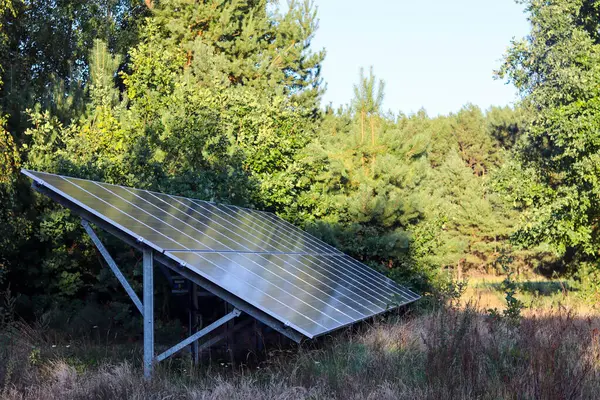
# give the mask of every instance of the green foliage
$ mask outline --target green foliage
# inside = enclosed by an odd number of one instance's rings
[[[471,168],[476,175],[485,175],[492,167],[500,162],[499,145],[495,138],[488,133],[486,128],[487,122],[484,114],[479,108],[470,104],[461,109],[457,114],[454,121],[450,123],[453,135],[456,141],[461,159]]]
[[[343,342],[286,375],[320,379],[342,393],[357,396],[355,379],[363,375],[365,382],[393,382],[401,371],[430,397],[483,397],[491,379],[501,397],[509,380],[524,397],[568,398],[564,382],[578,382],[568,395],[598,392],[577,388],[592,369],[583,355],[589,348],[567,316],[555,329],[549,322],[521,320],[522,303],[516,297],[518,290],[531,290],[514,282],[514,265],[573,273],[575,290],[591,302],[598,301],[598,221],[600,217],[600,28],[600,5],[590,0],[524,0],[533,29],[526,39],[513,42],[497,75],[514,83],[524,99],[517,109],[493,107],[485,111],[471,104],[447,116],[429,117],[424,109],[410,115],[382,111],[385,83],[362,69],[349,106],[320,110],[321,83],[320,70],[326,52],[311,47],[318,20],[313,2],[290,0],[285,14],[270,0],[191,1],[187,0],[141,0],[65,1],[0,0],[0,294],[0,328],[18,316],[39,317],[44,335],[58,329],[77,336],[136,331],[141,321],[113,275],[107,270],[74,216],[44,197],[33,194],[19,172],[20,166],[273,211],[385,274],[425,295],[424,306],[446,304],[420,329],[406,331],[427,332],[426,336],[410,338],[402,332],[379,334],[365,342]],[[491,269],[498,264],[507,276],[502,284],[507,309],[488,311],[494,317],[485,321],[469,306],[463,314],[456,306],[467,285],[461,274],[469,269]],[[109,237],[102,237],[135,290],[140,290],[140,256]],[[20,370],[44,365],[44,347],[25,348],[24,356],[0,364],[5,390]],[[98,362],[96,353],[86,359],[69,354],[69,363],[81,370]],[[182,326],[157,324],[157,335],[177,336]],[[168,291],[158,285],[157,302],[168,308]],[[502,251],[512,243],[517,248],[510,255]],[[514,329],[502,329],[508,321]]]
[[[485,268],[493,264],[499,247],[508,240],[514,224],[515,212],[506,200],[494,193],[495,170],[503,163],[505,145],[490,132],[504,138],[503,130],[517,129],[518,117],[510,114],[510,109],[491,109],[486,114],[474,106],[466,106],[457,114],[430,119],[423,111],[414,115],[394,117],[380,113],[379,106],[383,93],[375,89],[376,80],[372,71],[368,79],[362,72],[356,90],[353,107],[326,111],[318,136],[296,156],[295,161],[285,173],[279,191],[285,195],[281,215],[305,227],[318,236],[406,284],[425,292],[433,292],[447,282],[449,274],[442,272],[443,266],[456,269]],[[376,141],[365,142],[363,116],[376,122],[372,127]]]
[[[600,186],[597,179],[600,169],[599,109],[600,95],[596,82],[600,79],[600,44],[598,34],[598,2],[579,0],[559,0],[550,2],[524,1],[532,27],[531,34],[526,38],[512,43],[499,74],[514,83],[524,97],[523,102],[526,118],[526,129],[517,146],[517,168],[526,172],[526,182],[520,184],[519,192],[513,195],[516,201],[529,207],[521,228],[515,236],[517,242],[526,246],[546,242],[552,245],[558,254],[574,253],[582,260],[597,255],[598,241],[597,221],[600,215]]]
[[[308,0],[301,1],[293,0],[289,2],[287,12],[283,15],[276,9],[271,11],[267,0],[248,0],[226,1],[200,6],[192,2],[181,0],[170,0],[159,3],[155,11],[155,21],[166,29],[165,40],[177,42],[185,55],[188,64],[196,62],[197,67],[209,73],[207,78],[236,86],[248,86],[264,93],[287,94],[310,115],[315,116],[320,91],[320,64],[325,56],[323,51],[315,52],[309,47],[318,23],[315,6]],[[213,55],[217,60],[208,62],[200,58]]]
[[[502,251],[497,259],[499,266],[506,276],[502,283],[502,289],[505,294],[506,307],[500,312],[496,308],[487,310],[492,318],[501,319],[511,324],[518,324],[521,319],[521,312],[524,307],[524,303],[514,296],[517,294],[518,286],[514,279],[515,272],[512,267],[512,264],[514,260],[513,256],[505,250]]]
[[[429,306],[434,309],[444,308],[447,309],[459,309],[461,300],[468,286],[468,281],[464,280],[457,280],[447,279],[440,282],[436,285],[430,298],[430,302]]]
[[[350,105],[338,109],[318,109],[322,87],[320,72],[325,53],[310,46],[317,26],[316,7],[309,1],[290,1],[285,13],[268,0],[233,0],[214,2],[170,0],[142,3],[130,0],[56,2],[17,1],[0,3],[2,90],[1,103],[4,129],[0,135],[0,284],[14,281],[24,309],[51,307],[52,301],[89,301],[87,293],[101,293],[98,302],[120,302],[115,281],[107,277],[76,219],[51,202],[30,192],[27,180],[18,176],[19,166],[273,211],[392,277],[426,294],[455,293],[451,277],[472,268],[490,269],[511,236],[524,246],[545,235],[561,235],[564,249],[576,246],[590,250],[595,233],[591,223],[595,210],[595,141],[585,133],[593,130],[597,105],[593,92],[534,113],[536,105],[558,102],[552,83],[536,79],[558,69],[546,67],[536,39],[547,22],[591,36],[593,31],[593,12],[586,2],[579,15],[569,5],[558,17],[536,1],[530,4],[536,34],[510,51],[502,73],[514,80],[523,93],[532,92],[523,109],[493,107],[484,111],[470,103],[454,114],[432,118],[423,110],[411,115],[383,113],[384,83],[376,78],[373,69],[361,70]],[[593,77],[594,40],[581,40],[564,59],[558,48],[576,39],[556,36],[556,66],[571,56],[573,67],[568,74],[558,76],[576,87],[582,75],[570,76],[587,67],[586,79]],[[538,247],[514,253],[519,263],[531,265],[544,263]],[[136,265],[136,256],[113,243],[111,249],[120,262]],[[540,173],[548,154],[558,149],[551,174]],[[577,28],[563,26],[570,11],[583,18]],[[527,219],[523,229],[512,235],[521,215]],[[138,284],[135,268],[129,271],[134,286]],[[519,64],[527,55],[534,64]],[[506,157],[510,151],[529,156]],[[583,185],[583,195],[574,194]]]
[[[384,95],[384,82],[380,79],[376,89],[375,84],[376,79],[373,72],[373,66],[369,71],[369,77],[364,76],[364,69],[361,68],[360,73],[359,83],[354,86],[354,92],[353,107],[356,113],[360,116],[361,128],[361,145],[364,141],[364,129],[365,119],[369,119],[371,131],[371,144],[375,147],[375,125],[377,116],[380,114]]]
[[[15,313],[16,303],[18,299],[18,295],[14,297],[9,286],[2,292],[0,292],[0,331],[5,329],[14,321],[15,317]]]
[[[79,56],[80,43],[72,44],[73,37],[66,37],[65,57],[83,63],[76,79],[69,79],[56,68],[57,85],[52,93],[30,89],[38,103],[27,109],[28,127],[20,133],[21,155],[26,167],[228,203],[277,209],[282,206],[282,192],[272,190],[283,178],[296,153],[307,146],[317,122],[320,82],[319,73],[323,52],[312,53],[309,46],[316,24],[314,8],[307,2],[292,2],[286,14],[267,11],[267,2],[225,2],[216,9],[208,5],[199,6],[185,1],[156,3],[151,16],[132,27],[113,25],[119,38],[134,29],[136,42],[99,40],[105,36],[94,30],[77,33],[90,50]],[[8,280],[20,273],[32,282],[15,289],[34,296],[28,301],[48,307],[51,302],[86,297],[86,293],[97,292],[114,295],[113,282],[103,280],[100,266],[76,219],[43,198],[34,197],[27,200],[33,226],[26,239],[35,243],[39,253],[32,255],[33,263],[17,263],[6,268]],[[85,2],[68,9],[46,10],[42,7],[35,12],[68,18],[72,12],[109,12],[115,4],[107,4],[95,9]],[[124,22],[125,2],[119,2],[120,8],[113,20]],[[53,106],[48,106],[43,96],[51,96]],[[124,249],[116,247],[118,258]],[[15,251],[24,251],[16,242]],[[210,23],[196,25],[199,19]]]
[[[6,39],[1,61],[4,86],[0,103],[3,112],[9,115],[8,123],[9,129],[19,144],[24,140],[23,133],[28,126],[28,119],[25,110],[41,103],[44,110],[49,110],[64,123],[78,116],[83,108],[86,97],[84,88],[89,78],[89,56],[95,39],[104,39],[113,53],[125,55],[138,39],[138,29],[148,12],[137,0],[110,0],[95,2],[83,0],[66,1],[46,0],[13,0],[11,12],[4,13],[0,19]]]
[[[588,304],[593,305],[599,304],[600,298],[600,269],[596,263],[580,263],[574,274],[572,287],[581,299]]]

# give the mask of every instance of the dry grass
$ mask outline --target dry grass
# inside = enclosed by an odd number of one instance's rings
[[[310,347],[301,347],[292,352],[282,352],[270,358],[258,368],[227,372],[220,370],[184,371],[171,365],[162,366],[151,383],[145,382],[136,361],[101,361],[98,366],[87,366],[54,353],[45,354],[36,349],[44,347],[43,336],[23,324],[0,337],[0,399],[218,399],[470,399],[593,399],[600,393],[600,322],[597,318],[577,316],[562,310],[526,317],[518,325],[490,318],[469,304],[461,309],[443,309],[423,315],[379,322],[354,333],[347,332]]]
[[[571,289],[568,282],[560,280],[553,280],[531,273],[520,275],[517,280],[518,289],[516,297],[524,303],[523,315],[530,316],[551,313],[558,309],[563,309],[578,315],[595,315],[600,316],[600,304],[592,299],[585,300],[579,293]],[[467,286],[461,298],[461,304],[476,303],[483,309],[496,309],[501,310],[505,308],[506,304],[501,286],[504,276],[479,274],[467,278]]]

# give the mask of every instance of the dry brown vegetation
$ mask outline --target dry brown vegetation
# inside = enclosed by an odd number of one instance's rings
[[[72,351],[69,356],[54,349],[35,328],[21,324],[15,324],[3,334],[0,352],[0,394],[2,399],[168,399],[388,399],[593,399],[600,393],[600,322],[597,318],[576,316],[561,309],[538,316],[527,316],[519,322],[491,318],[471,305],[463,308],[446,308],[418,316],[407,316],[380,321],[357,332],[347,332],[325,340],[317,346],[301,347],[291,352],[276,352],[258,367],[229,370],[211,366],[195,371],[189,369],[186,362],[161,365],[152,383],[145,382],[140,373],[138,353],[112,349],[105,344],[102,351],[89,344],[80,346],[85,353],[95,352],[97,359],[94,363],[85,362]]]

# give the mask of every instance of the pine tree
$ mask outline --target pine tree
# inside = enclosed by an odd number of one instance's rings
[[[485,175],[491,167],[498,164],[500,160],[499,149],[499,143],[487,132],[487,122],[485,116],[479,107],[470,104],[463,107],[450,121],[453,136],[458,147],[459,154],[469,168],[473,170],[476,175]]]
[[[360,71],[359,83],[354,86],[354,92],[353,107],[360,114],[361,128],[361,145],[364,141],[364,127],[365,121],[368,117],[370,123],[372,144],[375,147],[375,121],[377,116],[380,111],[384,96],[384,89],[385,85],[383,81],[379,80],[376,87],[376,79],[373,73],[373,67],[369,68],[369,77],[365,76],[363,67]]]
[[[291,1],[288,5],[288,11],[282,15],[276,10],[271,12],[268,0],[238,0],[193,2],[182,0],[168,0],[159,3],[154,9],[156,22],[167,30],[165,34],[185,51],[188,66],[207,51],[220,58],[221,62],[216,68],[224,75],[230,84],[254,87],[262,91],[273,91],[290,96],[293,102],[300,104],[312,117],[316,117],[321,91],[320,66],[324,57],[324,51],[313,52],[310,45],[318,24],[315,6],[309,1]]]

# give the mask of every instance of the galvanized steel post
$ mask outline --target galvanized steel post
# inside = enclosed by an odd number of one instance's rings
[[[198,309],[199,305],[198,298],[198,287],[195,283],[191,282],[191,290],[192,302],[191,306],[192,312],[192,317],[191,322],[192,332],[190,332],[190,337],[194,332],[194,330],[202,329],[202,326],[199,326]],[[193,365],[198,365],[199,359],[199,348],[198,341],[194,341],[191,346],[192,358]]]
[[[144,370],[144,375],[148,380],[152,376],[154,360],[154,317],[153,308],[154,304],[153,269],[153,251],[150,249],[144,249],[143,254],[143,307],[144,333],[143,337],[144,341],[144,352],[143,356]]]

